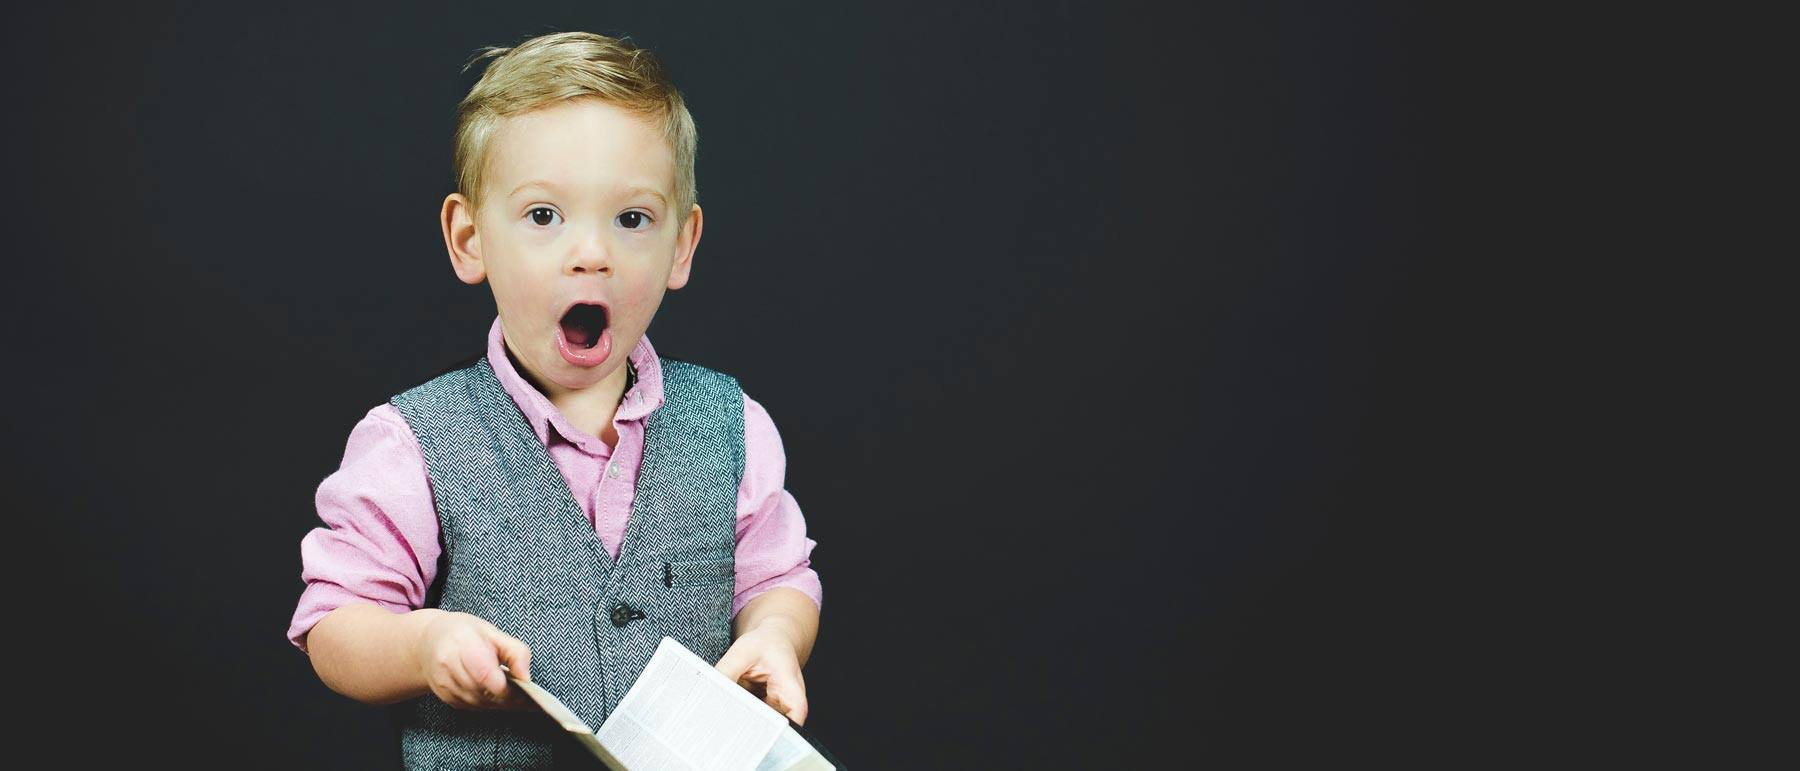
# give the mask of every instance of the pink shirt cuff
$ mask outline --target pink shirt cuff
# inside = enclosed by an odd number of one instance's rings
[[[295,615],[288,631],[288,640],[303,652],[308,652],[306,639],[312,628],[325,616],[339,607],[359,603],[374,604],[396,613],[404,613],[411,610],[408,606],[366,598],[333,583],[316,581],[308,584],[302,595],[300,602],[301,612]]]
[[[764,593],[780,586],[787,586],[800,591],[814,601],[816,607],[822,607],[822,589],[819,577],[808,565],[803,564],[787,574],[766,580],[737,594],[732,603],[731,614],[733,618],[752,600]]]

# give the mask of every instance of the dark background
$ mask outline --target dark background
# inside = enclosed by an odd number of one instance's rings
[[[158,757],[296,767],[380,767],[396,753],[383,712],[329,693],[283,636],[301,587],[298,541],[317,521],[311,495],[339,461],[350,427],[372,406],[479,349],[494,312],[491,293],[453,278],[434,216],[451,186],[452,108],[479,73],[458,71],[477,49],[559,29],[625,33],[662,55],[687,97],[701,133],[698,182],[707,222],[691,286],[669,295],[650,333],[660,352],[735,374],[777,421],[824,585],[822,630],[807,673],[813,733],[851,768],[1140,766],[1159,761],[1237,766],[1339,758],[1426,758],[1466,727],[1470,666],[1455,653],[1468,628],[1453,611],[1476,597],[1453,580],[1484,529],[1482,489],[1449,491],[1471,448],[1442,442],[1446,427],[1499,414],[1453,396],[1458,286],[1473,283],[1444,224],[1448,180],[1468,171],[1448,150],[1458,26],[1394,4],[1011,4],[998,8],[753,4],[495,4],[245,9],[231,4],[37,11],[8,25],[7,220],[12,249],[9,461],[23,688],[74,757],[99,764]]]

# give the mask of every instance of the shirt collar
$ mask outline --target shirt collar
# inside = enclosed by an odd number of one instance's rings
[[[547,397],[519,373],[506,347],[500,320],[497,315],[488,334],[487,357],[496,377],[516,404],[539,441],[548,445],[550,427],[570,442],[591,453],[608,452],[609,448],[595,436],[575,428]],[[659,358],[646,335],[640,338],[628,357],[636,372],[636,382],[624,393],[615,414],[615,422],[639,420],[664,404],[663,380]]]

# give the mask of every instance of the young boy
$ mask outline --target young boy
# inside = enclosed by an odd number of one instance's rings
[[[453,269],[466,284],[490,283],[498,309],[483,357],[390,398],[354,426],[341,467],[320,484],[316,502],[323,521],[302,542],[304,590],[288,633],[329,688],[365,703],[395,704],[408,768],[584,765],[590,757],[535,711],[502,671],[541,683],[595,727],[602,723],[644,667],[662,635],[675,638],[799,724],[808,712],[801,670],[816,636],[821,592],[801,512],[783,485],[786,458],[769,415],[727,375],[658,356],[644,335],[666,290],[686,285],[703,225],[694,182],[696,135],[690,115],[653,55],[621,39],[562,32],[486,53],[493,61],[459,107],[455,157],[459,191],[444,200],[440,221]]]

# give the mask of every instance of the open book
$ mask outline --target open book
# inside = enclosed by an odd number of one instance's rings
[[[592,729],[553,695],[535,683],[512,678],[547,714],[614,771],[665,769],[704,771],[836,771],[833,765],[788,724],[789,720],[673,639],[665,636],[641,674],[598,730]]]

